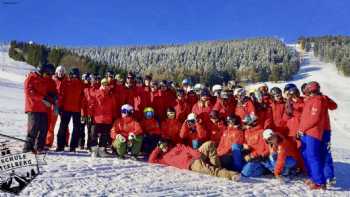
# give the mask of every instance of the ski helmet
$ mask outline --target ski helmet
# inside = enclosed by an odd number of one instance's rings
[[[278,95],[282,95],[282,90],[278,87],[273,87],[270,92],[271,95],[273,96]]]
[[[320,91],[320,86],[318,82],[314,81],[310,82],[309,82],[306,87],[306,89],[309,91],[307,92],[314,93],[319,93]]]
[[[234,90],[234,96],[245,96],[246,94],[246,90],[243,88],[238,88]]]
[[[185,79],[182,81],[182,85],[190,85],[190,80],[189,79]]]
[[[55,70],[54,66],[51,64],[45,64],[41,65],[39,69],[39,73],[44,74],[50,75],[49,76],[54,74]]]
[[[79,68],[73,67],[72,69],[71,67],[69,74],[71,77],[75,77],[79,78],[80,76],[80,72]]]
[[[62,65],[61,65],[56,68],[55,73],[57,76],[57,77],[61,78],[64,77],[64,76],[66,72],[66,70],[64,66]]]
[[[263,139],[265,140],[269,140],[274,134],[273,130],[269,129],[265,129],[267,130],[264,130],[263,135]]]
[[[285,85],[283,92],[287,92],[288,91],[292,88],[297,88],[297,86],[296,85],[292,83],[289,83]]]
[[[214,85],[212,88],[212,92],[222,91],[223,88],[222,85],[218,84]]]
[[[151,107],[146,107],[143,112],[144,112],[144,115],[146,119],[150,119],[154,117],[154,109]]]
[[[128,104],[124,104],[121,108],[121,113],[124,114],[129,115],[129,116],[133,114],[134,110],[133,112],[133,107],[132,106]]]

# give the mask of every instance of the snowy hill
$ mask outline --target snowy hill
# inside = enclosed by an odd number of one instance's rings
[[[146,196],[230,196],[234,195],[241,196],[350,196],[350,183],[348,179],[350,172],[350,132],[350,90],[350,78],[344,78],[338,74],[334,65],[323,63],[314,58],[311,53],[306,53],[305,58],[305,63],[292,81],[300,85],[305,81],[315,80],[319,81],[322,87],[322,91],[338,102],[339,109],[331,114],[333,130],[333,143],[337,181],[337,185],[325,192],[319,191],[309,191],[300,180],[292,180],[279,186],[272,177],[243,179],[238,183],[173,168],[133,161],[113,159],[97,159],[55,156],[47,156],[48,165],[43,167],[44,173],[39,176],[22,192],[20,196],[119,196],[123,195]],[[0,132],[24,138],[26,131],[26,117],[23,111],[24,102],[23,85],[24,76],[32,67],[23,63],[11,60],[7,54],[7,47],[3,45],[0,49]],[[8,195],[0,192],[0,196]],[[283,86],[285,84],[270,84]]]

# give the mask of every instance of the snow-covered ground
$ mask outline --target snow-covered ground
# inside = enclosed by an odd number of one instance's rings
[[[238,183],[174,168],[134,161],[113,159],[92,159],[84,157],[79,158],[75,157],[47,156],[48,165],[43,166],[43,174],[39,176],[26,188],[22,191],[21,196],[122,196],[240,196],[350,196],[350,182],[348,178],[350,174],[350,135],[349,131],[350,127],[350,78],[343,77],[338,74],[334,65],[321,62],[314,58],[311,53],[306,53],[305,58],[305,63],[292,81],[300,86],[304,82],[315,80],[320,82],[323,92],[335,100],[339,105],[339,109],[331,113],[333,131],[333,152],[335,159],[335,164],[337,180],[337,185],[325,192],[317,191],[309,191],[300,180],[292,180],[284,184],[277,184],[273,178],[269,177],[249,179],[243,179]],[[24,138],[26,131],[26,117],[23,111],[24,106],[23,85],[24,75],[33,68],[21,62],[12,61],[7,54],[7,47],[0,47],[0,132]],[[0,192],[0,196],[10,195]],[[273,84],[269,84],[282,86],[285,84]]]

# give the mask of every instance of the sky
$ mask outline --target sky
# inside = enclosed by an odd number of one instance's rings
[[[0,0],[0,42],[11,40],[32,41],[45,44],[69,46],[101,46],[134,45],[169,44],[180,44],[200,41],[227,40],[246,38],[272,36],[282,39],[289,43],[295,42],[299,36],[313,36],[330,34],[335,35],[350,35],[350,0],[344,0],[124,0]]]

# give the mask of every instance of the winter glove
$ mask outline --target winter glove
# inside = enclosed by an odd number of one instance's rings
[[[128,137],[128,140],[131,141],[135,139],[136,137],[134,133],[130,133]]]
[[[51,105],[51,104],[48,98],[45,96],[42,100],[43,104],[47,107],[50,107]]]
[[[116,137],[116,141],[117,140],[120,142],[125,143],[126,142],[126,138],[120,134],[119,133]]]

